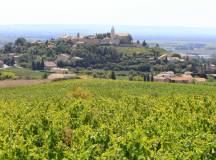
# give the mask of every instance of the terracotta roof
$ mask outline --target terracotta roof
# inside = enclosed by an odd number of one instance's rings
[[[210,74],[207,76],[214,77],[216,78],[216,74]]]
[[[204,78],[194,78],[195,81],[200,82],[205,82],[207,80]]]
[[[174,81],[190,81],[194,78],[192,76],[188,75],[185,75],[181,76],[176,77],[178,76],[175,77],[172,77],[171,80]]]
[[[49,61],[45,61],[44,64],[45,67],[56,67],[57,66],[55,62]]]
[[[154,76],[154,79],[157,80],[169,80],[171,78],[162,77],[158,76]]]

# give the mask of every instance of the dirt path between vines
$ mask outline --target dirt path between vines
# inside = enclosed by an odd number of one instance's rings
[[[4,81],[0,81],[0,88],[10,87],[23,86],[27,86],[32,85],[46,83],[51,81],[48,80],[2,80]]]

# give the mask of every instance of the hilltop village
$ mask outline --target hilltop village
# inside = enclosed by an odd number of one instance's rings
[[[107,33],[84,36],[81,36],[79,32],[76,36],[65,35],[59,38],[62,40],[69,40],[73,42],[75,44],[85,44],[83,43],[94,45],[108,45],[121,46],[125,46],[130,47],[137,46],[132,43],[133,39],[130,33],[116,33],[114,27],[112,27],[111,32]],[[141,44],[140,47],[142,47]]]
[[[216,68],[214,67],[216,64],[214,60],[200,59],[195,59],[167,51],[163,49],[157,44],[151,48],[145,41],[134,40],[130,33],[120,33],[116,32],[114,27],[112,27],[110,32],[91,35],[82,35],[78,32],[75,36],[69,35],[65,35],[58,38],[45,41],[28,41],[24,38],[19,38],[13,43],[7,43],[0,51],[0,64],[1,72],[10,68],[29,69],[33,71],[39,71],[49,75],[53,73],[62,74],[67,77],[70,77],[69,74],[73,76],[79,74],[83,74],[92,76],[95,78],[110,78],[109,72],[115,73],[117,77],[126,77],[130,80],[138,80],[162,82],[177,82],[190,83],[195,81],[200,82],[206,81],[209,76],[214,80]],[[6,77],[11,77],[6,74],[6,76],[0,76],[0,80]],[[184,73],[190,73],[190,76]],[[61,77],[63,75],[57,75]],[[16,75],[12,77],[17,77]]]

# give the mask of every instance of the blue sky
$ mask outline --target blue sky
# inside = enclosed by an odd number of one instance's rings
[[[118,25],[154,26],[173,26],[196,27],[207,27],[216,28],[216,22],[215,18],[216,14],[216,0],[2,0],[0,7],[0,25],[17,24],[95,24]]]

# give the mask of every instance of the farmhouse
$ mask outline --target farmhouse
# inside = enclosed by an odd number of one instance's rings
[[[199,77],[193,79],[195,80],[193,81],[198,82],[206,82],[206,79],[204,78],[197,78]]]
[[[176,62],[181,61],[179,62],[184,62],[185,60],[178,57],[167,57],[167,60],[172,62]]]
[[[191,75],[187,75],[183,74],[184,75],[172,77],[170,80],[171,82],[176,83],[189,83],[193,82],[193,77]]]
[[[216,65],[213,64],[209,64],[207,67],[208,70],[212,72],[216,71]]]
[[[162,55],[157,59],[162,60],[166,61],[165,60],[172,62],[178,62],[178,61],[182,62],[186,61],[184,59],[177,57],[168,56],[167,54],[164,54]]]
[[[208,76],[213,78],[216,79],[216,74],[208,74]]]
[[[167,72],[163,72],[156,76],[160,77],[169,78],[174,77],[174,75],[175,75],[173,71],[169,71]]]
[[[161,60],[166,60],[168,55],[166,54],[161,55],[158,59]]]
[[[192,76],[192,72],[185,72],[184,74],[180,75],[175,75],[174,72],[170,71],[168,72],[163,72],[155,76],[154,77],[154,81],[157,82],[165,82],[180,83],[185,83],[200,82],[205,82],[206,80],[205,78],[193,77]]]
[[[51,61],[45,61],[44,64],[44,69],[47,70],[51,70],[52,68],[56,68],[57,66],[55,62]]]
[[[70,71],[68,69],[60,68],[51,68],[51,70],[50,71],[55,73],[59,73],[66,74]]]
[[[170,82],[171,81],[171,77],[174,77],[174,72],[173,71],[169,71],[167,72],[163,72],[159,74],[156,76],[154,76],[154,81],[157,82]]]
[[[170,78],[167,78],[158,76],[154,76],[154,82],[170,82]]]

